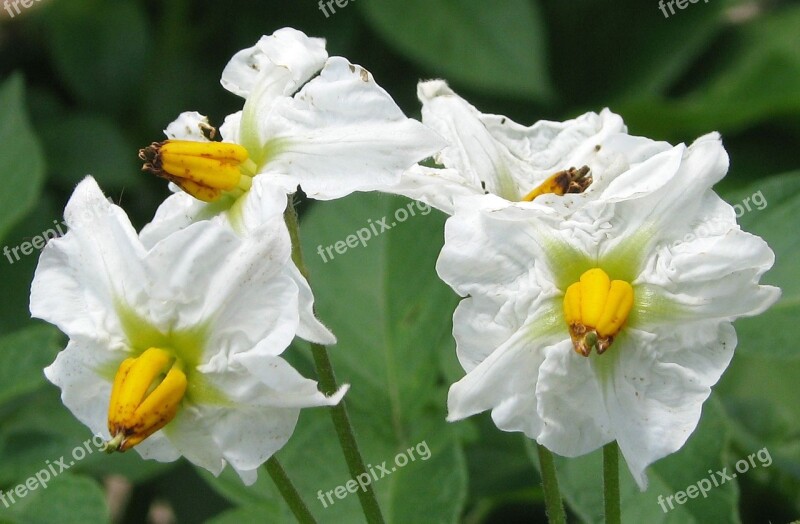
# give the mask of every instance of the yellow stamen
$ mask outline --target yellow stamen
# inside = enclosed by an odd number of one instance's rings
[[[110,399],[108,415],[108,426],[112,439],[106,443],[106,450],[110,452],[127,450],[138,444],[170,422],[175,416],[186,391],[187,379],[180,363],[168,352],[159,348],[150,348],[136,358],[128,358],[120,365],[115,378]]]
[[[564,297],[564,314],[576,352],[587,357],[594,347],[599,355],[607,350],[624,325],[633,306],[633,289],[630,283],[619,280],[611,281],[608,275],[600,268],[593,268],[582,274],[579,281],[569,286]]]
[[[571,167],[567,170],[560,171],[552,175],[537,187],[522,198],[522,201],[532,201],[539,196],[550,193],[561,196],[568,193],[582,193],[592,182],[592,177],[588,175],[590,171],[589,166],[584,166],[579,169]]]
[[[242,166],[248,162],[248,154],[246,148],[234,143],[168,140],[160,143],[154,143],[139,151],[139,157],[144,163],[143,170],[147,171],[171,181],[196,198],[208,202],[216,201],[224,192],[233,190],[241,186]]]

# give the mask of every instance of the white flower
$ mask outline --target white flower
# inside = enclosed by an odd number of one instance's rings
[[[202,200],[215,202],[217,207],[198,204],[191,208],[171,202],[165,205],[178,207],[185,222],[187,210],[195,215],[219,212],[249,188],[252,177],[265,178],[292,193],[299,184],[309,197],[323,200],[339,198],[356,191],[374,190],[397,182],[404,170],[444,147],[444,141],[421,123],[406,117],[388,94],[376,84],[368,71],[340,57],[328,57],[322,39],[308,37],[300,31],[284,28],[261,38],[257,44],[234,55],[222,74],[222,86],[245,99],[243,110],[228,116],[220,130],[223,142],[229,144],[232,152],[217,153],[213,148],[221,145],[208,141],[211,127],[205,117],[195,112],[184,113],[164,131],[169,141],[196,141],[192,162],[182,162],[181,151],[173,154],[170,146],[160,143],[142,151],[149,170],[171,180]],[[179,220],[163,210],[159,220]],[[195,162],[204,151],[208,163],[200,165]]]
[[[524,127],[503,116],[482,113],[451,90],[443,80],[432,80],[418,84],[418,96],[422,104],[423,122],[447,140],[448,144],[434,159],[445,168],[430,168],[417,165],[404,173],[400,183],[391,187],[389,191],[420,200],[449,214],[453,213],[455,199],[474,195],[493,194],[524,207],[551,207],[559,203],[558,194],[585,192],[587,199],[604,197],[618,175],[655,154],[669,148],[669,144],[628,135],[621,117],[606,109],[598,113],[587,113],[575,119],[562,122],[540,121],[529,127]],[[626,186],[630,195],[650,191],[656,181],[650,180],[647,187],[643,182]]]
[[[283,269],[289,263],[290,243],[279,208],[257,228],[259,241],[246,241],[214,221],[198,222],[146,249],[122,210],[105,199],[93,178],[87,178],[77,187],[64,212],[69,233],[45,246],[31,287],[31,315],[55,323],[69,338],[69,344],[45,371],[47,378],[62,389],[62,402],[94,432],[109,436],[111,449],[125,450],[135,445],[142,457],[171,462],[182,456],[217,475],[229,463],[248,484],[255,481],[258,467],[288,441],[302,407],[332,405],[339,401],[347,388],[328,398],[317,390],[316,382],[304,378],[279,356],[291,342],[298,327],[297,284]]]
[[[257,211],[265,206],[256,200],[276,186],[286,193],[293,193],[299,184],[308,196],[317,199],[335,199],[357,191],[375,190],[397,182],[404,170],[442,148],[444,141],[420,123],[405,116],[389,95],[375,83],[370,73],[340,57],[327,57],[324,40],[310,37],[289,27],[261,38],[255,46],[236,53],[222,73],[222,86],[245,99],[244,109],[227,117],[220,130],[223,142],[209,140],[214,132],[206,117],[196,112],[183,113],[164,130],[169,140],[149,146],[140,153],[149,170],[174,182],[173,189],[183,188],[165,200],[140,236],[146,247],[194,222],[211,218],[229,224],[238,234],[248,237],[261,221]],[[312,342],[329,345],[337,340],[313,315],[313,294],[307,282],[294,266],[288,267],[300,290],[301,325],[298,335]],[[243,217],[245,209],[254,211]]]
[[[617,180],[655,179],[659,190],[634,198],[614,197],[585,203],[569,216],[522,209],[494,196],[465,198],[446,225],[446,242],[437,265],[439,276],[464,297],[453,317],[459,360],[468,374],[449,389],[449,420],[457,420],[488,409],[500,430],[520,431],[556,453],[570,457],[588,453],[616,439],[636,482],[644,490],[647,465],[681,448],[698,423],[702,405],[732,357],[737,340],[731,322],[738,317],[760,314],[779,298],[779,289],[758,284],[759,278],[774,263],[774,255],[763,240],[738,229],[734,210],[710,189],[725,174],[729,161],[717,134],[704,136],[687,148],[682,144],[647,159]]]

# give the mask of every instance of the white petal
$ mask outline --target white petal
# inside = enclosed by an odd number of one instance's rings
[[[758,285],[760,277],[774,264],[774,254],[766,243],[761,238],[742,231],[728,221],[709,222],[703,221],[690,235],[678,240],[673,245],[662,245],[652,258],[651,262],[637,280],[646,283],[653,292],[670,303],[679,306],[684,314],[669,316],[656,311],[646,317],[646,322],[681,322],[687,319],[697,320],[704,319],[732,320],[739,317],[760,314],[777,301],[780,296],[779,288]]]
[[[615,359],[611,373],[603,380],[599,381],[607,411],[621,451],[635,480],[643,491],[646,487],[645,468],[657,460],[680,449],[697,426],[703,402],[708,398],[711,386],[715,384],[730,361],[736,342],[735,331],[729,323],[699,322],[675,328],[660,329],[653,335],[629,330],[627,336],[617,341],[602,358],[610,356]]]
[[[226,221],[242,236],[248,238],[261,236],[265,233],[259,229],[270,223],[274,227],[286,229],[283,216],[288,204],[286,188],[274,183],[273,177],[265,175],[254,177],[251,189],[228,211],[220,216],[220,220]]]
[[[588,113],[576,119],[563,122],[540,121],[529,127],[522,126],[501,115],[483,114],[451,90],[443,80],[420,82],[418,86],[418,95],[423,104],[422,114],[424,122],[448,140],[449,144],[437,157],[438,162],[458,172],[466,185],[478,190],[485,190],[515,202],[536,187],[549,176],[560,170],[587,165],[596,173],[603,164],[596,148],[609,136],[625,132],[625,127],[620,117],[605,109],[601,114]]]
[[[194,141],[204,142],[208,141],[206,134],[211,128],[207,117],[197,112],[184,112],[179,115],[177,119],[168,125],[164,132],[167,137],[171,139]]]
[[[668,182],[669,178],[656,176],[642,176],[642,172],[633,169],[643,162],[656,155],[672,149],[671,145],[667,143],[620,133],[608,137],[603,143],[601,152],[607,155],[608,161],[604,175],[597,177],[586,191],[585,194],[600,193],[592,198],[601,198],[608,202],[616,202],[654,193],[660,189]],[[578,198],[582,195],[566,195],[570,198]],[[609,171],[616,174],[608,176]]]
[[[453,318],[453,334],[457,344],[457,355],[462,366],[468,373],[521,329],[525,329],[537,340],[537,344],[544,345],[552,336],[557,339],[566,333],[566,326],[563,322],[562,306],[560,296],[554,299],[535,290],[520,289],[517,293],[511,290],[487,294],[480,294],[466,298],[458,305]]]
[[[314,298],[313,293],[307,281],[293,263],[286,265],[286,270],[291,278],[297,285],[299,292],[298,300],[299,306],[300,321],[297,332],[298,336],[310,342],[325,345],[332,345],[336,344],[336,338],[331,331],[318,320],[314,312]]]
[[[453,316],[453,335],[457,344],[457,353],[459,361],[465,371],[470,372],[493,352],[504,343],[518,330],[522,327],[525,316],[518,315],[512,297],[504,294],[495,296],[478,295],[465,298],[458,305]]]
[[[116,299],[131,304],[139,304],[146,300],[144,290],[149,278],[141,266],[144,249],[123,210],[108,202],[92,177],[87,177],[76,188],[66,207],[65,220],[70,230],[64,237],[51,240],[42,252],[32,285],[30,307],[32,316],[51,322],[69,336],[106,337],[121,331],[114,307]]]
[[[122,350],[114,352],[109,350],[104,341],[97,341],[82,337],[70,341],[65,349],[58,354],[54,362],[43,371],[48,380],[61,389],[61,400],[77,419],[90,428],[93,433],[103,435],[106,440],[109,436],[107,426],[107,417],[111,388],[110,379],[99,374],[97,370],[114,369],[129,355]]]
[[[294,98],[278,100],[268,115],[258,116],[262,125],[261,136],[278,143],[278,153],[263,166],[263,172],[293,176],[311,198],[334,199],[358,190],[375,190],[398,182],[403,171],[440,149],[443,144],[438,136],[420,123],[406,117],[388,94],[375,83],[371,75],[364,69],[338,57],[330,58],[319,76],[311,80]]]
[[[145,459],[155,460],[159,462],[172,462],[179,459],[182,455],[175,447],[166,435],[165,431],[161,430],[153,434],[142,442],[134,447],[141,457]]]
[[[618,243],[643,232],[650,234],[649,242],[654,243],[662,240],[673,241],[676,235],[683,236],[703,212],[711,186],[724,176],[728,167],[728,158],[718,134],[713,133],[697,139],[688,149],[682,145],[654,156],[630,170],[629,177],[653,177],[665,181],[657,191],[640,197],[619,202],[613,209],[612,222],[614,239],[603,247],[607,251],[613,249]],[[603,202],[588,205],[603,206]]]
[[[194,464],[206,469],[216,476],[220,474],[224,468],[226,463],[219,445],[215,441],[213,437],[213,427],[223,422],[220,415],[226,409],[218,407],[210,411],[206,409],[201,411],[197,406],[189,405],[179,410],[175,418],[161,430],[164,435],[181,455]]]
[[[448,395],[448,421],[455,421],[489,409],[493,409],[493,416],[499,428],[509,431],[521,431],[533,439],[541,430],[541,422],[537,413],[535,391],[539,367],[544,358],[544,349],[524,328],[520,330],[463,378],[451,386]]]
[[[230,404],[224,406],[206,405],[192,407],[168,433],[176,447],[191,460],[218,475],[226,462],[239,472],[245,482],[256,481],[253,472],[288,441],[295,427],[300,408],[305,407],[333,405],[339,402],[346,391],[346,386],[331,397],[326,397],[318,391],[315,382],[304,378],[281,358],[243,353],[233,357],[224,371],[207,375],[214,386],[225,392]]]
[[[559,293],[553,283],[552,273],[546,262],[550,257],[545,232],[557,233],[559,218],[535,216],[522,209],[507,207],[507,202],[491,195],[460,201],[468,203],[463,212],[459,210],[445,224],[445,242],[436,266],[439,277],[462,296],[497,293],[500,288],[509,295],[523,293],[534,295],[541,293],[552,294]],[[530,225],[531,220],[548,221],[547,227],[535,228]],[[505,209],[491,209],[492,202],[499,202]],[[542,235],[533,235],[535,230]]]
[[[146,256],[146,263],[153,275],[153,287],[150,291],[151,301],[147,317],[164,331],[187,329],[210,322],[210,338],[207,342],[208,349],[218,354],[257,349],[272,354],[279,354],[288,346],[297,328],[297,286],[283,269],[289,262],[290,242],[287,230],[281,219],[277,218],[259,227],[251,239],[242,239],[227,226],[211,221],[198,222],[158,242]]]
[[[587,358],[576,353],[572,341],[568,339],[547,349],[546,358],[539,370],[539,379],[536,389],[536,396],[538,400],[539,414],[543,421],[542,433],[536,439],[542,445],[561,456],[574,457],[589,453],[614,439],[614,429],[611,425],[603,403],[601,391],[591,361],[595,358],[607,358],[608,353],[600,357],[593,355]],[[615,344],[608,352],[616,350]]]
[[[241,129],[242,111],[238,111],[225,117],[223,123],[219,129],[222,140],[226,142],[241,144],[241,138],[240,133]]]
[[[320,392],[316,381],[305,378],[281,357],[264,356],[249,352],[232,355],[229,365],[229,372],[213,379],[224,390],[231,400],[241,405],[266,406],[284,408],[301,408],[337,405],[349,388],[348,384],[343,386],[331,396],[326,396]],[[253,380],[243,377],[251,374]]]
[[[461,197],[481,195],[485,193],[479,186],[471,185],[464,180],[456,170],[450,169],[438,169],[430,168],[419,165],[414,165],[403,173],[399,183],[390,187],[386,191],[402,195],[425,203],[448,214],[452,215],[455,209],[454,200]]]
[[[287,96],[292,94],[322,68],[328,55],[325,49],[325,40],[318,38],[310,38],[300,31],[290,28],[276,30],[272,35],[262,37],[254,46],[237,52],[223,71],[221,82],[224,88],[235,94],[247,98],[258,84],[272,82],[276,74],[280,79],[281,87],[278,91]],[[288,70],[286,77],[281,70]]]
[[[165,199],[158,207],[152,221],[144,226],[139,234],[142,244],[150,250],[157,242],[197,221],[206,219],[208,210],[207,204],[183,192],[179,191]]]

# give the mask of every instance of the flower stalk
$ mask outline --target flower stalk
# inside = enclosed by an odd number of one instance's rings
[[[537,443],[536,446],[540,465],[546,510],[549,524],[566,524],[566,517],[561,497],[552,453],[543,446]]]
[[[332,406],[331,414],[337,434],[351,477],[355,478],[367,470],[352,427],[344,399],[335,406]],[[330,357],[325,346],[320,344],[310,343],[320,389],[324,393],[337,390],[338,386]],[[304,261],[300,240],[298,218],[291,195],[284,215],[292,244],[292,258],[300,273],[310,282],[309,273]],[[368,523],[373,524],[381,524],[385,522],[372,486],[368,485],[365,489],[358,491],[358,497]]]
[[[603,484],[604,498],[605,520],[606,524],[621,524],[621,519],[619,472],[618,461],[619,449],[616,440],[603,446]]]
[[[265,463],[265,468],[276,485],[299,523],[304,524],[316,524],[316,520],[313,516],[297,490],[274,455]]]

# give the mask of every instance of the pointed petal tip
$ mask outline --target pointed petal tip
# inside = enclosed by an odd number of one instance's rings
[[[422,81],[418,83],[417,92],[419,100],[423,103],[437,97],[442,96],[454,95],[455,94],[444,80],[435,79],[433,80]]]

